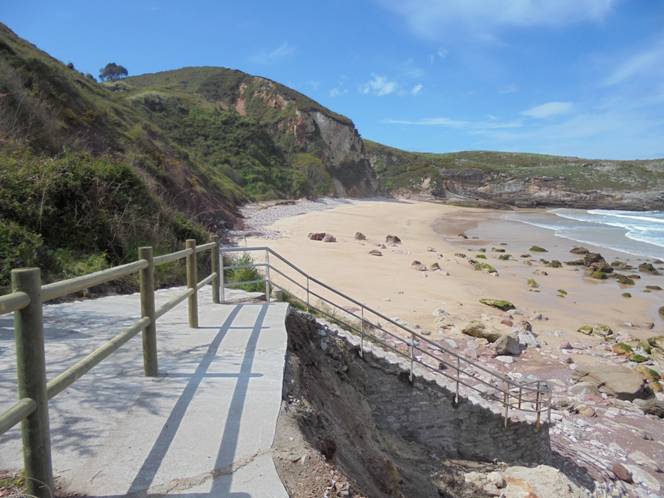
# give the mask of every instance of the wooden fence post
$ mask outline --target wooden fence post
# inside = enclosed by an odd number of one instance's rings
[[[220,304],[220,282],[222,282],[223,277],[220,272],[220,250],[219,235],[212,235],[212,241],[215,245],[211,252],[211,271],[217,275],[212,281],[212,298],[214,304]]]
[[[186,242],[186,249],[192,249],[192,253],[186,257],[187,288],[194,290],[188,298],[188,312],[189,326],[192,328],[198,328],[198,313],[197,292],[196,288],[198,283],[196,249],[196,239],[188,239]]]
[[[158,371],[157,344],[154,289],[155,285],[154,278],[153,247],[139,247],[139,259],[143,259],[148,262],[148,266],[140,271],[140,289],[141,311],[142,317],[148,317],[151,321],[142,332],[144,371],[145,375],[151,377],[158,377]]]
[[[41,292],[41,277],[39,268],[25,268],[11,271],[12,290],[26,293],[30,299],[28,306],[16,312],[14,325],[16,345],[18,393],[19,398],[31,398],[36,404],[36,410],[22,421],[22,435],[26,489],[27,495],[42,498],[50,498],[55,495],[51,458],[48,401],[46,389],[46,377]]]

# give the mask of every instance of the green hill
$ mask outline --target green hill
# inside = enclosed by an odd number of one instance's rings
[[[188,68],[102,84],[53,58],[0,24],[0,262],[0,287],[7,284],[9,267],[37,264],[50,270],[47,278],[71,275],[133,258],[137,247],[148,243],[160,250],[170,250],[189,237],[206,238],[206,232],[232,227],[238,219],[238,206],[251,200],[331,194],[358,195],[373,191],[372,172],[363,152],[363,144],[351,121],[326,109],[305,96],[274,82],[223,68]]]

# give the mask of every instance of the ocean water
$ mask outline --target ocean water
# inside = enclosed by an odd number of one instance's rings
[[[541,212],[521,212],[507,215],[507,218],[542,228],[554,231],[555,235],[582,243],[591,244],[633,255],[664,259],[664,211],[647,211],[639,212],[633,211],[596,209],[588,210],[560,208]]]

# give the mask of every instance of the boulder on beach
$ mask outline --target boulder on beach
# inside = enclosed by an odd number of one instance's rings
[[[311,240],[318,241],[322,241],[325,237],[327,234],[324,232],[316,232],[312,233],[308,233],[308,238]]]
[[[332,242],[336,242],[336,238],[331,234],[326,234],[323,239],[323,242],[332,243]]]
[[[439,263],[435,262],[434,263],[430,265],[430,270],[433,271],[439,271],[441,269]]]
[[[516,309],[516,306],[509,301],[505,300],[494,299],[486,298],[478,300],[483,304],[505,311]]]
[[[475,320],[469,323],[462,329],[462,333],[469,336],[484,339],[491,343],[496,342],[501,336],[500,334],[494,331],[488,330],[485,324],[479,321]]]
[[[380,250],[376,249],[372,249],[374,250],[369,251],[369,254],[375,256],[382,256],[383,254]]]
[[[534,245],[530,247],[529,252],[540,252],[538,253],[548,252],[548,250],[540,246]]]
[[[638,268],[640,272],[644,273],[648,273],[654,275],[661,275],[661,273],[650,263],[641,263]]]
[[[398,236],[394,235],[387,235],[385,241],[386,244],[394,245],[398,245],[402,243],[401,239]]]
[[[539,465],[535,467],[513,466],[502,471],[507,485],[500,496],[515,497],[560,498],[585,498],[591,496],[586,490],[580,487],[559,470],[553,467],[545,465]]]
[[[592,357],[576,357],[577,368],[574,374],[574,379],[579,382],[588,382],[594,385],[602,392],[623,400],[632,401],[638,398],[643,399],[647,399],[653,396],[652,390],[648,387],[642,376],[636,370],[620,365],[610,364]]]
[[[504,335],[499,338],[493,343],[496,354],[500,356],[505,355],[517,356],[521,354],[522,347],[519,342],[514,336],[510,335]]]
[[[358,240],[362,241],[367,239],[366,235],[360,232],[356,232],[354,236],[355,239]]]
[[[654,415],[660,418],[664,418],[664,401],[659,400],[655,399],[636,399],[634,402],[637,406],[647,414]]]
[[[416,270],[419,271],[426,271],[429,269],[424,264],[417,260],[414,260],[411,264],[411,268]]]
[[[578,328],[577,332],[587,335],[593,335],[601,337],[607,337],[613,335],[613,330],[608,326],[604,324],[596,324],[592,325],[584,325]]]
[[[579,246],[572,248],[570,251],[570,253],[580,255],[584,255],[590,252],[587,248],[580,246]]]

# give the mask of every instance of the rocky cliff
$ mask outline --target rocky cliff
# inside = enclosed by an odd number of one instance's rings
[[[490,207],[526,207],[553,206],[642,210],[664,210],[664,160],[631,161],[588,160],[579,158],[530,154],[491,152],[466,152],[443,154],[433,154],[408,152],[367,141],[366,146],[369,159],[376,173],[378,182],[386,191],[427,196],[447,202],[465,205],[478,205]]]
[[[144,96],[147,92],[157,92],[167,98],[176,98],[184,107],[200,106],[207,107],[211,105],[220,110],[233,111],[263,127],[287,162],[314,184],[316,194],[332,194],[342,196],[360,196],[372,194],[376,188],[374,176],[364,149],[364,143],[351,120],[328,109],[296,91],[266,78],[251,75],[232,69],[202,67],[177,70],[139,76],[122,81],[128,86],[128,98]],[[187,98],[182,98],[183,93],[187,93]]]

